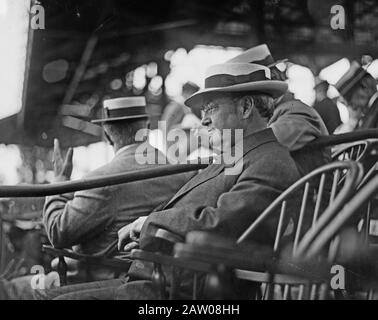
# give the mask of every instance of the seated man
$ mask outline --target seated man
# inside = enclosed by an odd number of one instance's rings
[[[331,160],[331,154],[329,149],[319,150],[307,150],[302,148],[320,136],[328,135],[328,131],[322,119],[315,109],[294,98],[292,93],[288,92],[276,99],[275,108],[273,115],[269,121],[268,125],[273,131],[278,141],[289,149],[298,167],[299,172],[304,175],[321,166],[327,163]],[[252,48],[228,61],[228,63],[253,63],[267,66],[272,71],[272,79],[277,80],[286,81],[286,74],[277,68],[277,64],[283,62],[283,60],[279,61],[274,60],[267,45],[263,44]]]
[[[49,239],[53,246],[60,248],[66,248],[74,246],[75,251],[87,254],[94,254],[106,248],[117,239],[117,233],[120,228],[136,220],[138,217],[148,215],[153,209],[169,200],[196,172],[191,172],[157,178],[81,191],[71,194],[58,195],[46,197],[43,215],[43,222]],[[104,118],[92,121],[103,124],[104,132],[115,152],[115,157],[107,164],[87,174],[86,178],[126,172],[156,166],[160,163],[167,164],[167,159],[163,154],[146,143],[136,142],[135,137],[137,131],[147,129],[148,116],[145,111],[145,97],[128,97],[104,101]],[[65,164],[61,158],[57,141],[55,143],[54,162],[56,181],[68,180],[72,170],[72,149],[68,151]],[[89,273],[86,278],[93,280],[113,279],[116,275],[113,270],[106,267],[94,266],[89,266],[85,269]],[[138,160],[138,152],[146,152],[151,153],[156,165],[141,164]]]
[[[356,61],[353,61],[349,69],[339,80],[335,85],[348,108],[349,114],[349,119],[347,123],[342,125],[337,129],[337,133],[343,133],[361,129],[378,128],[378,100],[377,83],[370,73]]]
[[[139,238],[139,244],[142,249],[153,251],[155,243],[151,240],[156,228],[162,228],[183,237],[190,231],[201,230],[236,239],[260,214],[264,209],[288,187],[300,177],[294,162],[286,148],[279,144],[271,129],[267,127],[267,122],[272,115],[274,107],[273,98],[280,96],[287,90],[287,84],[281,81],[271,81],[270,70],[263,66],[252,64],[222,64],[208,68],[205,84],[206,88],[185,101],[190,107],[203,105],[202,124],[208,128],[213,148],[221,150],[219,158],[185,184],[162,209],[140,218],[119,231],[119,247],[123,248],[124,244],[130,240]],[[131,265],[127,279],[117,279],[117,283],[106,281],[60,288],[46,292],[36,291],[35,298],[83,299],[157,299],[157,293],[151,282],[151,264],[135,260]],[[271,220],[253,239],[272,246],[276,227],[271,226]]]
[[[146,180],[94,189],[81,191],[74,194],[53,196],[47,197],[44,209],[43,220],[50,241],[56,247],[67,247],[76,246],[75,250],[83,253],[92,254],[103,250],[117,238],[117,232],[120,227],[132,222],[140,216],[150,213],[154,208],[168,200],[194,173],[187,173]],[[146,130],[148,118],[145,109],[145,97],[129,97],[109,100],[104,101],[105,118],[92,121],[96,123],[102,123],[105,135],[114,149],[115,155],[112,161],[100,168],[90,173],[85,177],[95,177],[141,169],[152,166],[138,162],[137,153],[145,150],[153,154],[156,164],[163,163],[168,163],[162,153],[148,145],[142,148],[138,148],[142,143],[135,141],[135,134],[140,130]],[[90,279],[96,280],[114,278],[114,274],[111,270],[91,266],[88,270]],[[63,174],[59,180],[65,179],[70,176]]]

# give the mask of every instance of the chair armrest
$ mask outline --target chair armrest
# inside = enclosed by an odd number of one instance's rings
[[[179,267],[177,268],[189,269],[194,271],[205,272],[211,272],[211,265],[195,261],[188,260],[183,258],[166,255],[159,253],[155,253],[138,249],[132,249],[130,258],[133,260],[141,260],[158,264],[166,266]]]
[[[160,252],[169,255],[172,253],[174,245],[179,242],[184,242],[184,238],[176,234],[164,229],[152,226],[151,225],[148,235],[144,236],[141,240],[140,245],[141,249],[151,252]]]
[[[214,266],[222,266],[234,269],[234,268],[254,270],[267,270],[270,266],[272,264],[273,258],[272,250],[256,246],[255,245],[254,250],[223,247],[225,248],[216,247],[209,245],[176,244],[174,250],[176,258],[181,258],[187,260],[208,264]]]

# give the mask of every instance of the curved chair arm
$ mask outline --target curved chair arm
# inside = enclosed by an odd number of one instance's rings
[[[213,235],[203,232],[195,232],[188,234],[187,239],[189,243],[179,243],[175,245],[175,257],[204,264],[209,264],[215,266],[223,266],[227,268],[243,270],[254,270],[250,272],[262,274],[257,271],[273,271],[276,275],[277,271],[289,275],[293,275],[300,276],[303,283],[303,277],[309,279],[324,280],[324,275],[329,275],[329,270],[323,261],[310,261],[297,258],[293,259],[289,256],[285,256],[285,251],[282,251],[280,256],[276,256],[271,247],[255,244],[249,244],[237,245],[229,239]],[[315,265],[319,268],[315,273],[314,269]],[[281,278],[286,279],[285,277],[281,274]],[[282,280],[283,284],[286,281]]]
[[[151,227],[148,236],[145,236],[140,243],[140,247],[145,251],[152,252],[158,252],[170,255],[172,252],[174,245],[179,242],[184,242],[184,238],[179,235],[162,228],[155,227],[155,228]]]
[[[369,139],[378,139],[378,129],[368,129],[364,130],[361,130],[348,133],[340,134],[325,136],[320,137],[307,145],[303,148],[316,149],[333,146],[341,144],[354,142]]]
[[[243,268],[252,268],[256,270],[262,270],[267,268],[270,261],[274,259],[273,251],[270,247],[253,244],[249,244],[237,245],[234,240],[205,232],[197,231],[191,231],[186,238],[186,243],[177,243],[174,248],[174,257],[214,265],[222,265],[229,268],[234,268],[238,267]]]
[[[193,171],[206,168],[209,164],[180,164],[176,165],[163,165],[156,168],[149,168],[97,177],[86,178],[80,180],[61,182],[52,184],[30,185],[0,185],[0,197],[42,197],[46,196],[73,192],[83,190],[126,183],[148,179]]]
[[[42,250],[47,253],[59,258],[57,269],[58,273],[60,277],[61,284],[64,285],[67,283],[67,271],[68,267],[64,258],[65,257],[80,261],[86,264],[91,265],[96,265],[108,267],[116,270],[120,270],[126,272],[129,268],[131,264],[132,260],[126,254],[121,257],[115,257],[111,255],[116,251],[117,247],[118,240],[112,243],[105,249],[97,253],[92,255],[88,254],[84,254],[76,252],[70,249],[60,249],[47,245],[43,245]]]
[[[140,260],[166,266],[187,269],[200,272],[209,272],[213,269],[210,264],[175,256],[165,255],[164,254],[151,252],[138,249],[132,249],[130,257],[133,260]]]
[[[123,269],[128,268],[131,262],[128,255],[123,255],[122,258],[115,257],[111,257],[104,255],[99,255],[97,254],[93,255],[78,253],[72,250],[68,249],[59,249],[51,246],[45,245],[43,247],[43,251],[54,256],[59,257],[66,257],[83,262],[90,264],[100,265],[105,266]]]

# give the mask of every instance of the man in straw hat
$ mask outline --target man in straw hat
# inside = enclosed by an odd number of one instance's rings
[[[206,72],[205,89],[199,91],[185,101],[189,107],[202,105],[202,123],[209,131],[212,146],[219,150],[219,157],[182,187],[162,209],[139,219],[119,231],[119,247],[128,249],[130,238],[139,238],[139,248],[149,251],[159,251],[164,250],[154,238],[156,230],[160,228],[167,230],[181,238],[185,237],[188,232],[195,230],[207,231],[218,235],[235,239],[252,223],[271,202],[299,177],[296,166],[287,149],[279,144],[271,129],[266,126],[273,112],[274,106],[273,100],[286,92],[287,83],[271,79],[270,70],[264,66],[246,63],[230,63],[211,66]],[[149,262],[134,261],[131,266],[127,278],[120,282],[118,287],[109,282],[97,283],[73,288],[71,293],[59,296],[59,299],[156,299],[160,294],[151,281],[152,266]],[[271,220],[264,228],[263,232],[257,234],[254,240],[267,245],[272,244],[275,230]],[[229,157],[228,153],[236,154],[236,157]],[[233,164],[227,161],[233,158]],[[239,169],[226,171],[231,168]]]
[[[276,98],[273,115],[270,119],[268,125],[273,131],[278,141],[289,149],[296,163],[301,174],[304,175],[310,172],[314,169],[330,161],[330,150],[314,150],[308,151],[302,148],[320,136],[328,135],[328,131],[322,119],[315,109],[294,98],[291,93],[287,93]],[[286,61],[288,59],[276,60],[275,61],[266,43],[247,50],[241,54],[226,62],[229,63],[250,63],[262,65],[268,67],[271,71],[273,80],[286,81],[286,75],[278,69],[277,65]]]
[[[375,79],[367,72],[366,68],[362,67],[357,61],[353,61],[349,69],[340,79],[335,86],[339,92],[344,101],[347,105],[350,117],[349,122],[338,130],[340,133],[354,130],[359,128],[363,129],[372,128],[378,128],[378,102],[377,83]]]
[[[91,255],[96,253],[106,248],[117,239],[117,233],[120,228],[134,221],[141,216],[146,216],[158,206],[167,201],[185,184],[194,173],[185,173],[151,179],[81,191],[71,194],[58,195],[46,197],[43,215],[43,221],[49,240],[54,247],[62,248],[75,246],[74,250],[78,252]],[[138,130],[147,129],[148,117],[146,111],[146,102],[144,97],[126,97],[115,99],[105,100],[103,104],[104,118],[91,121],[102,124],[105,134],[115,153],[114,158],[107,164],[87,174],[85,178],[97,177],[154,167],[155,165],[140,164],[137,160],[138,152],[145,151],[152,154],[155,160],[156,166],[160,163],[167,163],[165,156],[145,142],[135,141],[135,136]],[[72,169],[72,150],[68,151],[64,164],[60,154],[58,141],[55,141],[54,160],[56,181],[62,181],[69,180]],[[86,267],[87,273],[85,279],[95,280],[112,279],[117,275],[113,269],[91,265]],[[7,289],[8,293],[13,293],[7,298],[30,298],[30,286],[21,291],[12,289],[12,284],[3,284]]]

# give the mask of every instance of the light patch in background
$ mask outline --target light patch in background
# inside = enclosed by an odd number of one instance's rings
[[[7,146],[2,144],[0,147],[0,184],[8,184],[12,185],[16,184],[20,182],[20,178],[18,173],[18,169],[22,164],[22,160],[21,153],[17,145],[9,145]]]
[[[314,76],[312,72],[309,68],[302,66],[293,64],[295,65],[290,65],[287,72],[289,89],[294,94],[295,98],[300,100],[306,104],[311,105],[314,103],[315,97],[314,87],[315,83]]]
[[[27,48],[29,14],[30,0],[0,0],[0,90],[0,94],[2,102],[0,109],[0,119],[17,113],[22,108],[22,97]]]
[[[170,50],[165,55],[165,59],[169,61],[171,70],[165,80],[165,86],[168,97],[175,98],[180,96],[182,92],[182,86],[185,82],[190,81],[195,83],[201,87],[204,85],[205,72],[208,67],[215,64],[223,63],[228,60],[243,52],[243,49],[239,48],[230,47],[212,46],[198,45],[188,52],[184,48],[180,48],[174,51]]]
[[[108,144],[104,142],[99,142],[87,146],[83,146],[74,148],[73,165],[72,179],[80,179],[89,172],[94,170],[104,165],[109,162],[114,156],[113,148]]]

